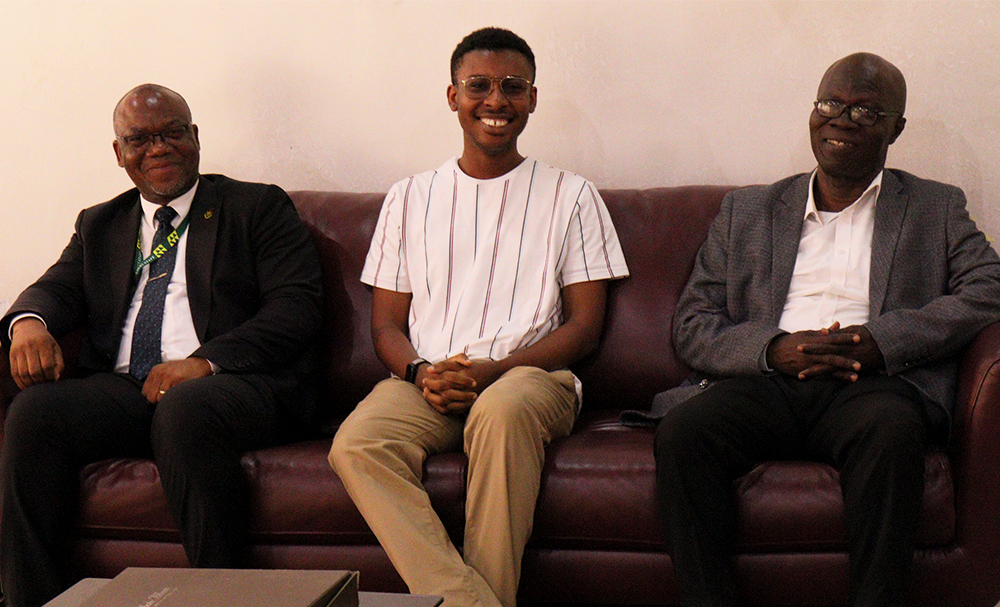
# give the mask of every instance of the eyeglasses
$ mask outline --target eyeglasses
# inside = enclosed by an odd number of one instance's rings
[[[814,107],[817,113],[822,117],[832,119],[839,117],[846,111],[853,122],[863,126],[872,126],[878,121],[879,117],[886,116],[900,116],[901,112],[884,112],[858,105],[847,105],[843,103],[831,100],[818,100],[814,102]]]
[[[158,137],[164,144],[175,145],[182,142],[190,130],[191,125],[186,124],[171,127],[159,132],[153,133],[138,133],[133,135],[123,136],[118,136],[117,139],[121,140],[130,148],[134,150],[142,150],[152,145]]]
[[[494,82],[498,83],[500,92],[508,99],[512,100],[525,98],[529,95],[533,82],[518,76],[509,76],[493,78],[486,76],[474,76],[458,82],[464,87],[466,96],[471,99],[484,99],[490,95]]]

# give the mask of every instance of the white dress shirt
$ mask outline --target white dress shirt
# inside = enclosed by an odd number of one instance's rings
[[[177,245],[177,256],[166,294],[161,341],[161,363],[185,359],[201,345],[194,327],[188,299],[186,276],[186,244],[189,232],[185,230]],[[122,336],[114,371],[121,373],[128,373],[133,331],[151,264],[143,268],[122,329]],[[156,230],[153,217],[160,205],[148,201],[140,197],[143,215],[140,224],[140,235],[143,257],[149,255]],[[195,186],[168,204],[177,214],[173,221],[174,228],[178,227],[189,213],[197,188],[197,181]]]
[[[839,321],[842,327],[866,323],[869,318],[869,283],[875,210],[882,179],[881,171],[860,197],[848,207],[839,212],[823,212],[817,210],[814,196],[815,170],[811,178],[802,231],[794,270],[784,308],[779,323],[779,328],[788,332],[826,328]]]

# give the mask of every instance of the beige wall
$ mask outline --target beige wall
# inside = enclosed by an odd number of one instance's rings
[[[391,2],[68,2],[0,2],[0,300],[10,300],[51,264],[67,241],[78,209],[108,199],[131,185],[112,157],[112,106],[130,87],[149,80],[174,88],[188,99],[201,132],[203,171],[277,183],[287,189],[385,190],[392,182],[460,152],[461,131],[445,103],[449,55],[461,36],[485,24],[509,27],[527,39],[538,56],[539,105],[521,141],[521,151],[589,177],[601,187],[642,187],[699,183],[742,184],[769,182],[813,167],[806,125],[820,75],[833,60],[858,49],[876,52],[897,64],[909,79],[908,128],[890,152],[889,165],[964,187],[972,212],[988,235],[1000,237],[1000,2],[930,2],[624,2],[432,2],[399,0]]]

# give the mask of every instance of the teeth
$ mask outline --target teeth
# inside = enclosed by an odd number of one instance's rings
[[[499,127],[506,126],[510,122],[506,119],[488,118],[480,118],[481,121],[488,126],[493,127]]]
[[[843,147],[847,145],[847,144],[843,142],[838,140],[833,140],[831,139],[827,141],[832,145],[839,147]]]

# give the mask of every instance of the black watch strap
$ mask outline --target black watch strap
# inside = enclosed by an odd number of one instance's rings
[[[406,368],[404,380],[410,383],[415,383],[419,367],[422,364],[430,364],[429,361],[422,358],[417,358],[409,363]]]

